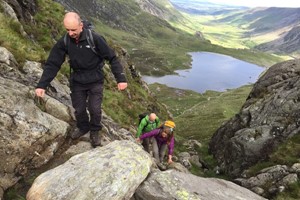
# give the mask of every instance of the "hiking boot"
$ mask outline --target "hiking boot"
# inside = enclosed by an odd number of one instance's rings
[[[168,168],[162,163],[159,163],[157,164],[158,168],[162,171],[164,171]]]
[[[88,131],[84,132],[77,128],[71,135],[72,140],[73,139],[77,139],[86,134]]]
[[[94,148],[101,145],[99,134],[99,131],[90,131],[90,136],[91,144]]]

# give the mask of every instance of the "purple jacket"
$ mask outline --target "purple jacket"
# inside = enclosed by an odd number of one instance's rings
[[[141,141],[142,140],[146,138],[148,138],[154,136],[154,138],[156,139],[159,149],[163,144],[167,144],[167,139],[169,138],[163,138],[160,133],[161,129],[162,128],[158,128],[156,129],[155,129],[140,136]],[[170,144],[168,146],[168,155],[172,155],[174,150],[174,137],[173,135],[170,141]]]

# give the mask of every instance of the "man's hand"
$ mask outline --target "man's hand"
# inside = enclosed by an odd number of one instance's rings
[[[45,89],[39,88],[38,87],[35,91],[36,96],[43,98],[44,98],[45,94]]]
[[[118,90],[125,90],[127,87],[127,82],[122,82],[118,83]]]

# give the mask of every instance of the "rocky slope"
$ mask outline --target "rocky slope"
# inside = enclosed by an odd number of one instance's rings
[[[299,52],[300,40],[300,33],[299,35],[300,30],[300,26],[295,26],[297,27],[294,27],[290,30],[282,34],[283,35],[279,38],[270,42],[264,43],[257,46],[255,48],[262,51],[268,52],[272,52],[281,54],[286,53],[293,54],[291,53]]]
[[[229,199],[244,199],[259,200],[264,198],[232,182],[216,179],[205,179],[191,175],[178,162],[169,167],[186,172],[160,172],[150,166],[155,166],[149,154],[144,151],[140,145],[136,144],[133,134],[116,123],[104,113],[102,123],[103,127],[102,134],[102,148],[93,149],[90,145],[88,135],[83,137],[70,146],[67,150],[60,155],[55,155],[63,144],[68,140],[68,135],[74,123],[74,113],[70,105],[69,88],[64,84],[67,80],[53,81],[45,99],[36,99],[34,95],[34,88],[42,72],[41,63],[27,61],[22,67],[17,63],[13,55],[1,46],[0,51],[0,88],[2,92],[0,96],[0,142],[0,153],[1,159],[0,166],[0,198],[2,199],[4,192],[15,184],[30,171],[45,165],[55,156],[59,156],[63,164],[56,167],[40,175],[33,184],[27,195],[27,199],[58,199],[129,199],[136,200],[161,198],[172,199],[185,199],[189,197],[196,199]],[[210,181],[210,188],[199,187],[207,184]],[[155,189],[164,185],[158,193]],[[219,194],[214,191],[224,191]],[[151,178],[147,179],[150,174]]]
[[[69,88],[57,80],[53,81],[45,99],[37,99],[34,94],[34,88],[42,73],[41,63],[28,61],[21,67],[15,60],[13,55],[4,48],[0,46],[0,87],[1,91],[0,104],[0,133],[0,153],[1,159],[0,166],[0,196],[2,196],[4,191],[13,185],[21,179],[23,175],[27,174],[28,170],[37,168],[45,164],[50,160],[65,141],[74,124],[73,111],[70,103]],[[108,117],[104,114],[103,123],[105,132],[103,137],[109,140],[132,137],[128,130],[123,130]],[[107,132],[110,136],[105,136]],[[118,129],[118,134],[115,133]]]
[[[248,169],[259,162],[267,161],[272,153],[281,145],[297,134],[298,134],[300,129],[299,113],[300,99],[299,101],[300,83],[299,79],[300,69],[300,60],[292,60],[285,62],[279,63],[271,67],[255,84],[247,100],[238,114],[218,129],[213,136],[210,143],[210,151],[217,160],[222,171],[229,174],[234,177],[240,177]],[[267,180],[272,180],[272,186],[277,187],[276,192],[281,191],[278,187],[282,185],[286,176],[294,176],[293,182],[298,180],[298,170],[295,169],[300,164],[296,162],[282,167],[278,166],[271,170],[272,174],[275,170],[277,175],[265,174],[263,173],[270,170],[268,168],[261,172],[263,174],[254,179],[262,181],[262,177],[269,177]],[[273,191],[269,187],[269,191]],[[265,180],[264,183],[268,182]]]
[[[295,61],[281,64],[277,67],[273,67],[251,93],[245,107],[245,113],[241,113],[234,123],[234,129],[244,128],[253,121],[257,119],[253,126],[263,122],[263,127],[253,128],[241,136],[234,138],[231,144],[228,140],[231,136],[225,135],[232,132],[228,127],[220,129],[213,139],[211,150],[219,160],[222,171],[227,171],[239,178],[235,181],[242,186],[218,179],[205,179],[191,175],[178,162],[171,167],[182,172],[170,170],[166,172],[156,171],[155,167],[149,170],[149,166],[154,164],[148,161],[149,156],[134,142],[133,134],[134,128],[130,127],[124,128],[104,113],[103,117],[102,148],[92,150],[87,135],[78,141],[73,141],[70,148],[60,155],[64,162],[74,155],[79,154],[55,170],[46,172],[46,175],[62,168],[62,174],[56,178],[66,178],[65,174],[70,173],[69,179],[63,181],[70,181],[81,176],[70,176],[74,173],[91,176],[77,187],[91,187],[93,192],[99,195],[99,188],[93,186],[94,180],[105,186],[107,179],[102,177],[96,172],[104,171],[113,176],[116,184],[110,184],[110,192],[121,189],[125,190],[120,198],[145,199],[150,198],[183,199],[187,195],[194,199],[233,199],[234,197],[248,199],[264,199],[242,187],[246,187],[261,195],[263,186],[271,181],[277,181],[275,187],[269,190],[279,190],[283,187],[298,180],[299,164],[291,166],[275,166],[264,170],[255,177],[238,177],[243,170],[267,156],[278,144],[294,134],[298,127],[297,112],[292,110],[297,106],[296,90],[292,86],[298,87],[296,77],[299,73],[299,63]],[[68,80],[63,76],[53,81],[44,100],[36,99],[34,95],[34,88],[42,72],[42,63],[30,61],[21,64],[17,62],[14,55],[5,48],[0,47],[0,90],[4,92],[0,96],[0,158],[0,198],[7,189],[15,184],[31,170],[45,165],[55,156],[62,145],[69,140],[68,136],[73,127],[74,122],[73,111],[70,104]],[[34,3],[30,8],[25,7],[34,2],[20,1],[6,1],[12,5],[9,16],[31,23],[32,16],[30,14],[36,7]],[[142,83],[134,70],[130,68],[126,52],[120,52],[120,56],[125,68],[129,82],[140,82],[148,96],[147,86]],[[122,163],[122,170],[109,171],[108,163],[106,159],[96,160],[100,156],[104,158],[114,158],[112,164],[116,166],[121,165],[117,161],[123,150],[127,157]],[[259,115],[264,113],[266,118],[268,114],[267,106],[257,105],[253,107],[248,106],[257,101],[265,103],[274,110],[277,109],[280,115],[271,112],[271,117],[265,123]],[[75,162],[86,164],[82,161],[98,160],[90,165],[92,173],[79,165],[73,172],[69,167]],[[121,98],[135,101],[134,97],[138,96],[130,86],[128,91]],[[247,151],[239,151],[240,143],[244,138],[257,141],[245,146]],[[43,186],[45,192],[50,189],[63,179],[48,179],[50,185]],[[58,189],[70,189],[74,183],[64,188],[63,186],[54,188],[52,195],[59,194]],[[131,161],[142,157],[143,166],[133,165]],[[138,171],[146,169],[141,177],[132,177],[133,171]],[[91,194],[85,190],[80,195],[84,200]],[[38,178],[29,195],[35,191],[36,186],[42,178]],[[107,81],[113,76],[106,67]],[[122,183],[117,181],[120,175],[126,175]],[[69,197],[75,194],[73,190],[65,193]],[[125,187],[128,180],[132,185],[131,189]],[[150,102],[143,100],[141,104]],[[246,124],[240,123],[241,118]],[[265,102],[261,99],[265,95]],[[136,108],[132,104],[132,111]],[[205,188],[208,183],[211,187]],[[226,147],[222,150],[219,146]],[[243,163],[240,167],[238,162]],[[123,147],[121,152],[119,146]],[[284,99],[289,99],[286,103]],[[226,129],[226,133],[221,131]],[[112,156],[111,152],[115,152]]]
[[[172,169],[165,171],[161,171],[153,167],[154,163],[150,155],[143,150],[141,146],[127,140],[115,141],[102,147],[91,150],[73,157],[63,164],[40,175],[34,182],[27,194],[27,200],[50,200],[73,199],[82,200],[87,199],[94,200],[103,199],[128,200],[171,199],[185,200],[187,199],[204,200],[228,200],[241,199],[262,200],[265,199],[248,190],[228,181],[210,178],[203,178],[187,173]]]

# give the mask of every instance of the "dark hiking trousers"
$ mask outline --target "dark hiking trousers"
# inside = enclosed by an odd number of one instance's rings
[[[76,85],[72,85],[71,94],[71,96],[72,104],[75,110],[75,114],[77,122],[77,126],[80,130],[82,132],[94,131],[98,131],[101,130],[101,114],[102,116],[101,110],[101,106],[103,95],[103,84],[101,83],[91,83],[93,84]],[[88,110],[90,112],[87,112],[87,108]]]
[[[163,162],[167,148],[167,144],[161,144],[163,145],[159,146],[155,138],[153,138],[152,143],[154,157],[157,163],[159,163]]]

